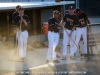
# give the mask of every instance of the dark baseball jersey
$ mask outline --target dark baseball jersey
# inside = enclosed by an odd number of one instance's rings
[[[88,22],[88,18],[86,14],[83,12],[79,12],[82,14],[78,15],[79,20],[80,19],[84,18],[84,21],[80,22],[79,23],[79,27],[86,27]]]
[[[16,16],[14,20],[14,24],[18,26],[19,28],[20,26],[20,22],[21,18],[18,14],[18,16]],[[27,26],[23,24],[25,23],[22,22],[21,27],[21,31],[27,30]],[[24,15],[22,16],[24,20],[26,20],[27,23],[30,23],[29,17],[26,15]]]
[[[49,26],[48,27],[48,31],[50,31],[59,32],[60,28],[61,27],[57,25],[61,22],[60,21],[54,18],[50,18],[48,22]]]
[[[67,13],[64,17],[63,19],[65,23],[66,21],[65,26],[65,28],[69,30],[73,30],[72,29],[74,26],[78,26],[78,17],[74,14],[75,15],[71,15]],[[75,22],[72,23],[67,21],[67,18],[71,19]]]

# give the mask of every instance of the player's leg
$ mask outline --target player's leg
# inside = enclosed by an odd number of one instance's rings
[[[74,56],[74,52],[75,52],[73,48],[74,48],[75,42],[74,44],[75,41],[76,31],[75,29],[72,33],[70,40],[70,56],[73,57]],[[71,38],[72,38],[72,39],[71,40]]]
[[[53,49],[54,41],[54,32],[48,31],[48,41],[49,45],[48,46],[47,57],[46,56],[47,60],[46,63],[48,63],[51,57]]]
[[[60,62],[56,60],[56,54],[55,49],[58,44],[59,40],[59,34],[58,33],[54,33],[55,38],[54,39],[53,51],[52,56],[54,62],[56,63]]]
[[[18,46],[19,54],[20,58],[23,58],[24,57],[23,50],[23,40],[24,42],[22,35],[24,33],[21,32],[19,33],[17,34],[19,34],[18,39]]]
[[[66,29],[65,31],[64,29],[63,36],[63,46],[62,51],[63,59],[67,59],[65,58],[67,54],[67,47],[69,40],[69,35],[68,35],[70,31]]]
[[[82,34],[82,29],[80,28],[76,28],[76,32],[75,43],[73,49],[75,54],[77,52],[77,48]],[[76,45],[75,46],[75,44],[76,44]]]
[[[28,36],[28,32],[25,30],[23,34],[23,50],[24,58],[26,56],[27,44]]]

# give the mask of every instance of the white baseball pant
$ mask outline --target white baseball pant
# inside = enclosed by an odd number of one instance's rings
[[[68,34],[72,31],[71,30],[65,29],[63,33],[63,44],[62,55],[65,56],[67,55],[67,46],[70,41],[70,56],[74,56],[74,52],[76,51],[73,50],[74,44],[74,42],[70,39],[73,38],[71,39],[75,40],[76,30],[73,31],[71,37],[72,38],[70,38]],[[66,31],[67,31],[67,32],[66,33]]]
[[[85,27],[81,28],[77,27],[76,30],[76,41],[75,39],[76,45],[78,45],[80,40],[81,36],[83,37],[84,47],[84,54],[87,54],[87,28]],[[73,49],[75,50],[75,54],[77,50],[77,47],[75,45]]]
[[[58,44],[59,38],[59,33],[55,33],[55,32],[48,31],[48,39],[49,45],[47,53],[47,60],[50,60],[51,56],[53,60],[56,60],[56,54],[55,49]]]
[[[27,42],[28,38],[28,33],[25,29],[24,31],[17,33],[18,41],[18,45],[19,55],[22,59],[23,58],[26,56]]]

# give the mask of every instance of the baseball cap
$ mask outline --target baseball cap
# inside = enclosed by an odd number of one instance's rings
[[[17,4],[16,9],[21,8],[21,7],[22,6],[18,5]]]
[[[79,9],[78,7],[76,10],[76,13],[80,13],[81,11],[80,7]]]
[[[57,10],[56,10],[52,13],[56,14],[60,14],[61,13]]]
[[[71,6],[67,9],[75,9],[73,8],[75,7]]]

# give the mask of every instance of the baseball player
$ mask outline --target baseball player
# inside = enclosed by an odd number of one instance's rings
[[[78,46],[81,36],[82,36],[84,44],[84,54],[86,57],[87,53],[87,28],[86,27],[88,22],[89,24],[89,21],[87,15],[83,12],[82,12],[80,8],[77,8],[76,11],[76,15],[78,16],[79,20],[79,25],[80,26],[76,27],[76,40],[75,41]],[[76,45],[75,47],[74,45],[75,54],[77,50],[77,49]]]
[[[74,14],[74,7],[72,6],[69,7],[68,11],[70,12],[65,15],[64,17],[63,20],[65,22],[65,28],[63,33],[63,49],[62,49],[62,55],[63,57],[62,57],[62,60],[65,60],[66,59],[66,55],[67,55],[67,45],[68,45],[68,42],[70,44],[70,57],[71,59],[74,59],[74,50],[73,50],[74,44],[73,41],[71,40],[71,37],[72,39],[75,40],[76,30],[75,30],[75,26],[77,26],[78,25],[78,17]],[[70,42],[70,43],[69,42]]]
[[[30,23],[29,17],[28,16],[24,14],[24,9],[23,8],[19,8],[19,15],[15,17],[14,22],[19,28],[18,35],[17,33],[18,37],[18,45],[19,55],[22,60],[25,58],[27,46],[28,35],[27,26],[28,28],[28,23]]]
[[[51,58],[52,56],[53,62],[54,63],[59,63],[59,62],[56,58],[56,54],[55,49],[58,44],[59,38],[59,26],[61,26],[61,24],[59,20],[58,21],[59,17],[59,13],[60,14],[58,10],[55,10],[53,13],[53,17],[49,19],[48,24],[49,24],[48,31],[48,39],[49,45],[47,53],[47,57],[46,60],[47,58],[46,63],[49,63],[49,61]]]
[[[16,25],[14,25],[14,21],[15,17],[19,15],[18,10],[18,8],[22,7],[19,5],[16,6],[16,10],[12,15],[12,25],[14,28],[14,34],[15,32],[14,37],[14,46],[16,46],[18,41],[16,34]]]

